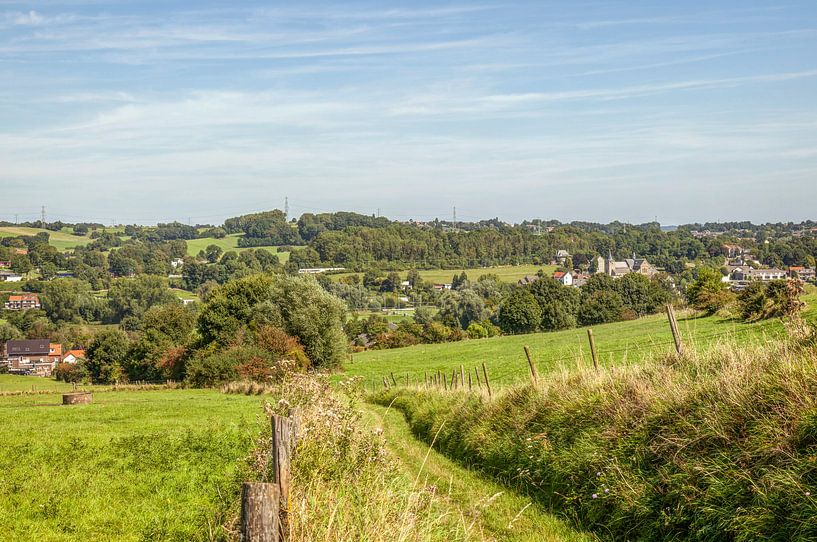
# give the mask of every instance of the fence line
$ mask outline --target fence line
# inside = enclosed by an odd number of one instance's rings
[[[465,388],[465,372],[468,372],[468,391],[482,394],[484,385],[490,397],[492,390],[487,383],[489,369],[484,361],[472,368],[476,376],[475,382],[471,378],[471,369],[459,363],[459,370],[455,367],[436,370],[429,379],[428,372],[416,374],[411,379],[426,388],[437,388],[447,391]],[[587,329],[590,348],[591,360],[596,368],[604,356],[610,356],[624,352],[637,351],[647,348],[654,349],[666,346],[674,346],[678,356],[682,351],[682,334],[674,318],[674,313],[668,308],[667,318],[672,336],[672,339],[659,341],[651,340],[633,342],[624,347],[606,350],[595,350],[598,337],[593,335],[591,327]],[[511,366],[500,372],[490,372],[491,384],[523,379],[523,366],[521,362],[518,367]],[[735,337],[755,330],[748,327],[690,337],[692,344],[727,336]],[[531,381],[535,386],[539,379],[534,353],[528,346],[524,346],[523,351]],[[546,358],[540,361],[550,366],[566,361],[586,359],[580,348],[576,353],[557,357]],[[383,383],[385,388],[393,387],[384,376]],[[449,385],[447,371],[450,371],[451,381]],[[392,385],[397,386],[397,382],[392,376]],[[406,385],[410,382],[407,372]]]

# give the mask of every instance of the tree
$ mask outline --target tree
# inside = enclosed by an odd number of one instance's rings
[[[528,333],[536,330],[540,323],[542,318],[542,313],[536,299],[531,293],[524,289],[517,288],[500,304],[497,318],[500,328],[507,333]]]
[[[123,331],[115,329],[106,329],[96,335],[86,351],[88,371],[94,383],[109,383],[118,382],[123,373],[123,367],[126,362],[130,345],[128,337]]]
[[[125,368],[130,379],[153,380],[173,378],[181,378],[183,366],[177,366],[179,359],[175,354],[179,348],[183,349],[190,341],[196,322],[196,315],[194,311],[180,304],[152,306],[144,315],[141,322],[141,334],[132,348]]]
[[[467,329],[471,322],[484,320],[485,316],[485,306],[483,300],[475,291],[468,289],[457,291],[449,291],[444,293],[440,300],[440,310],[438,314],[439,319],[447,325],[463,329]]]
[[[703,311],[710,315],[714,314],[728,305],[735,299],[734,294],[728,289],[728,285],[721,280],[722,276],[717,270],[707,267],[703,267],[698,271],[698,275],[694,282],[687,287],[685,294],[690,305],[697,310]]]
[[[27,255],[21,254],[16,254],[11,257],[10,265],[13,271],[21,275],[25,275],[31,271],[33,267]]]
[[[141,275],[133,279],[116,279],[112,281],[108,294],[108,303],[112,318],[114,322],[119,322],[124,318],[130,316],[141,318],[148,309],[157,305],[175,303],[180,303],[179,299],[169,290],[167,279],[148,275]]]
[[[327,292],[311,277],[254,275],[229,282],[215,291],[202,309],[198,321],[198,329],[204,343],[229,344],[239,336],[263,325],[271,325],[283,329],[286,333],[299,339],[313,365],[320,367],[335,367],[340,365],[346,350],[346,341],[342,325],[345,320],[345,305],[341,300]]]
[[[576,288],[564,286],[557,280],[550,278],[541,278],[530,285],[529,289],[539,305],[542,315],[540,326],[542,330],[552,330],[567,329],[576,326],[576,316],[580,307],[581,292]]]
[[[56,323],[63,323],[78,322],[83,319],[94,319],[96,301],[91,294],[90,285],[85,281],[67,278],[49,282],[45,285],[41,299],[42,307],[49,319]]]
[[[209,263],[214,263],[218,262],[223,253],[223,249],[215,244],[211,244],[206,247],[204,254],[205,258]]]
[[[578,323],[584,326],[599,324],[617,321],[621,319],[624,306],[621,297],[617,292],[606,290],[598,290],[583,298],[582,304],[578,314]]]

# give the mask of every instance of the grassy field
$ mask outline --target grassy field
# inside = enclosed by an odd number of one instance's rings
[[[21,376],[4,374],[0,374],[0,395],[4,392],[31,391],[68,391],[72,389],[72,385],[67,383],[57,381],[50,378],[44,378],[33,376]]]
[[[425,372],[434,373],[439,369],[448,373],[462,365],[471,370],[484,362],[488,368],[490,380],[498,384],[511,384],[528,378],[528,367],[523,349],[525,345],[530,346],[540,371],[591,363],[586,328],[579,328],[557,332],[541,333],[437,344],[428,344],[389,350],[372,350],[354,354],[352,360],[344,366],[349,375],[360,375],[377,382],[390,373],[404,380],[407,372],[411,378],[423,380]],[[665,315],[654,315],[635,320],[592,327],[601,365],[634,362],[657,353],[671,351],[673,343],[670,329]],[[781,333],[784,327],[778,319],[752,325],[717,317],[700,317],[678,315],[679,326],[684,341],[704,348],[730,337],[738,337],[745,341],[762,340],[764,333],[771,336]],[[810,294],[804,298],[809,306],[806,312],[807,318],[817,319],[817,295]]]
[[[527,275],[534,275],[541,269],[547,274],[551,274],[557,267],[549,265],[538,266],[536,265],[520,265],[518,266],[496,266],[480,268],[472,268],[444,270],[420,270],[419,272],[424,281],[437,284],[451,283],[454,274],[458,275],[463,271],[465,271],[470,280],[477,280],[481,275],[490,274],[496,274],[502,282],[515,283],[520,279]],[[336,273],[328,276],[334,281],[338,281],[342,277],[351,275],[356,273]],[[405,279],[408,271],[401,271],[400,276]]]
[[[249,249],[238,247],[238,240],[244,234],[231,234],[221,239],[211,238],[203,238],[187,240],[187,247],[188,255],[192,256],[196,255],[210,245],[215,245],[220,247],[224,252],[231,251],[241,252]],[[253,247],[266,250],[278,256],[281,263],[286,263],[289,258],[289,252],[277,252],[277,247]]]
[[[92,240],[87,236],[78,236],[74,235],[67,229],[56,232],[44,229],[21,227],[0,227],[0,237],[11,237],[25,235],[32,236],[44,231],[49,234],[49,244],[62,251],[73,249],[74,247],[87,245]]]
[[[227,395],[207,390],[152,391],[95,393],[93,405],[60,407],[60,394],[0,397],[0,414],[5,422],[0,426],[0,474],[0,541],[144,540],[223,540],[222,523],[231,516],[246,457],[260,431],[261,411],[258,397]],[[30,385],[31,377],[21,377],[24,383],[13,383],[8,376],[2,378],[3,386],[21,387]]]

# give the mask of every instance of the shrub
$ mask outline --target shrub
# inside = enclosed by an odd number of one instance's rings
[[[62,362],[57,364],[53,371],[53,375],[56,380],[65,382],[76,383],[82,382],[89,379],[89,374],[84,361],[81,360],[74,364]]]
[[[488,331],[480,323],[472,322],[468,327],[466,331],[467,335],[472,339],[479,339],[488,337]]]

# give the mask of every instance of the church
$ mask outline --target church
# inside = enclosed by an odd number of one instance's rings
[[[634,252],[633,257],[618,261],[614,260],[611,251],[606,259],[601,256],[597,257],[596,274],[604,273],[615,278],[623,276],[630,273],[638,273],[650,277],[657,271],[645,258],[637,258]]]

